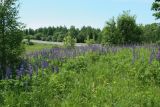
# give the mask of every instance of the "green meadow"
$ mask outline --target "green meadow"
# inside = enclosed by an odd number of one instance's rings
[[[69,58],[67,59],[59,65],[59,71],[51,72],[53,71],[49,68],[44,69],[45,73],[42,75],[42,69],[39,70],[39,74],[35,75],[31,78],[27,75],[23,77],[18,80],[2,80],[0,85],[1,89],[0,96],[0,103],[2,107],[65,107],[160,107],[160,62],[154,58],[150,59],[152,52],[150,48],[143,47],[134,48],[134,53],[132,48],[121,48],[114,52],[110,51],[102,54],[94,52],[88,52],[83,55],[77,56],[73,58]],[[37,46],[37,44],[26,48],[30,49],[39,49],[36,48],[44,45]],[[55,63],[53,60],[48,63]],[[50,48],[50,46],[46,47],[44,48]],[[155,54],[157,51],[155,49]]]

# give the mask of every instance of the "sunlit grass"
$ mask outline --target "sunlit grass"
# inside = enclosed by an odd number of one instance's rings
[[[46,44],[35,44],[33,45],[25,45],[25,48],[26,52],[33,52],[38,51],[44,49],[49,49],[55,46],[56,45]]]
[[[2,87],[0,90],[0,104],[2,104],[6,107],[55,107],[160,107],[160,63],[154,58],[150,64],[149,61],[151,51],[147,48],[141,47],[143,48],[135,48],[135,59],[133,64],[133,52],[132,48],[124,48],[116,52],[110,52],[103,54],[99,54],[92,52],[88,52],[83,55],[61,61],[47,59],[45,58],[52,67],[58,66],[60,70],[54,70],[50,67],[43,69],[39,68],[39,74],[33,74],[32,79],[27,75],[23,77],[19,80],[9,80],[1,82],[0,87]],[[45,47],[50,49],[50,46],[45,46],[42,44],[37,44],[32,46],[28,46],[29,51],[40,49],[40,50]],[[32,64],[35,65],[35,63]]]

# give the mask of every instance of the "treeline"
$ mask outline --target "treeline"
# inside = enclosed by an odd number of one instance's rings
[[[155,43],[159,42],[160,38],[160,28],[159,24],[156,23],[143,25],[141,24],[137,24],[136,21],[136,16],[134,15],[130,15],[130,12],[128,11],[124,11],[123,14],[119,15],[116,19],[114,18],[113,18],[106,22],[106,26],[103,28],[102,33],[102,37],[101,42],[105,44],[128,44],[151,43]]]
[[[101,30],[102,29],[97,29],[90,26],[79,28],[74,27],[76,26],[71,26],[70,28],[64,27],[66,26],[54,27],[46,27],[33,30],[34,29],[26,29],[24,30],[25,36],[25,38],[45,41],[62,42],[66,36],[70,36],[75,39],[77,43],[84,43],[88,41],[92,41],[92,43],[112,44],[126,44],[145,43],[154,43],[159,42],[160,38],[160,25],[156,23],[144,25],[136,23],[136,16],[132,15],[131,16],[129,11],[124,11],[123,14],[119,15],[117,18],[113,18],[106,22],[106,23],[105,27]]]
[[[85,27],[85,26],[80,29],[79,28],[75,28],[75,26],[70,26],[72,27],[68,28],[64,26],[59,26],[61,27],[47,27],[36,29],[35,30],[30,28],[29,29],[25,29],[24,32],[26,36],[25,35],[26,40],[29,36],[30,39],[34,39],[38,40],[47,41],[62,42],[66,36],[70,35],[73,39],[74,37],[78,43],[84,43],[87,38],[92,39],[94,39],[97,43],[100,36],[99,35],[101,34],[101,30],[99,29],[94,28],[90,27],[91,26]]]
[[[143,30],[143,33],[142,40],[147,43],[153,43],[160,42],[160,24],[156,23],[152,23],[154,24],[148,24],[144,26],[141,26]]]

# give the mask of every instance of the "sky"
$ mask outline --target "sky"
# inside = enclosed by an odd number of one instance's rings
[[[91,26],[95,28],[102,28],[105,26],[105,22],[114,16],[115,18],[119,15],[122,14],[123,11],[130,10],[132,15],[136,15],[138,24],[148,24],[153,23],[159,21],[152,16],[153,12],[152,10],[151,12],[151,8],[152,2],[155,0],[19,0],[20,4],[21,4],[19,16],[20,16],[20,21],[24,23],[26,26],[26,28],[31,28],[35,29],[40,27],[57,26],[64,26],[69,27],[73,25],[78,28],[80,28],[83,26]]]

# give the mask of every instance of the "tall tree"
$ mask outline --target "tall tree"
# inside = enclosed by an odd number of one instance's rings
[[[29,28],[28,31],[29,35],[34,35],[35,34],[33,29],[31,28]]]
[[[71,26],[68,32],[69,32],[71,37],[74,38],[76,38],[78,34],[78,30],[74,27],[76,26]]]
[[[156,19],[160,19],[160,0],[155,0],[152,5],[152,8],[150,8],[154,11],[156,12],[152,15],[156,17]]]
[[[151,23],[153,24],[148,24],[144,26],[143,27],[143,36],[142,37],[144,38],[142,38],[144,42],[151,43],[155,43],[160,40],[160,28],[158,24],[156,23]]]
[[[142,33],[141,30],[136,23],[136,17],[131,15],[130,15],[129,11],[124,11],[123,14],[118,17],[117,22],[117,26],[119,33],[122,37],[122,43],[130,44],[131,43],[138,43],[140,42],[140,38]]]
[[[6,71],[7,67],[13,67],[14,65],[18,60],[23,50],[23,45],[22,47],[21,43],[23,39],[22,25],[21,23],[16,20],[20,17],[18,17],[18,9],[19,5],[17,5],[17,0],[5,0],[3,4],[0,4],[0,79],[4,78],[6,74]]]
[[[116,44],[120,43],[117,41],[121,40],[119,39],[119,35],[117,33],[117,28],[116,23],[113,17],[111,20],[110,18],[110,20],[106,22],[106,25],[103,30],[102,33],[103,34],[102,41],[101,40],[102,44],[110,43],[112,44]]]

